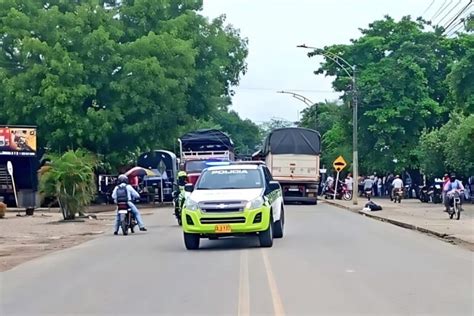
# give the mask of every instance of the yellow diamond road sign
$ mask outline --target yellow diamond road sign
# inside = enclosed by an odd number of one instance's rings
[[[336,171],[339,172],[344,169],[347,165],[347,164],[343,157],[341,156],[340,156],[333,162],[333,166]]]

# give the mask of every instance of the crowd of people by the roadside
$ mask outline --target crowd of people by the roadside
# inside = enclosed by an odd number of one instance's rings
[[[374,197],[388,197],[392,198],[394,189],[403,189],[406,198],[419,198],[420,190],[421,187],[431,185],[438,181],[442,181],[442,191],[446,194],[447,186],[451,182],[455,181],[461,185],[464,193],[463,198],[468,201],[470,200],[474,201],[474,176],[464,178],[455,176],[454,174],[446,174],[441,178],[425,179],[420,175],[414,177],[407,172],[400,173],[402,174],[390,173],[382,176],[375,173],[371,175],[362,175],[358,177],[357,181],[359,196],[366,196],[370,191],[370,195]],[[354,180],[351,173],[348,173],[344,180],[340,179],[345,185],[348,191],[353,192]],[[325,186],[333,188],[335,179],[329,174],[325,182]]]

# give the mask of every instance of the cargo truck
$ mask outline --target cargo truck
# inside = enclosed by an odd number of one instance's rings
[[[264,160],[271,172],[274,179],[280,182],[282,188],[284,201],[287,202],[300,202],[310,204],[317,204],[317,197],[320,175],[320,154],[321,152],[320,133],[314,130],[305,128],[282,128],[273,130],[267,137],[264,144],[263,149],[255,154],[255,158]]]

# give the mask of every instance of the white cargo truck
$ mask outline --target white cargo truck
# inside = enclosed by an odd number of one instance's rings
[[[266,138],[263,149],[260,154],[263,159],[270,170],[274,179],[280,182],[283,192],[283,197],[286,202],[299,202],[311,204],[317,204],[317,196],[320,174],[320,156],[321,148],[319,132],[311,129],[301,128],[282,128],[273,130]]]

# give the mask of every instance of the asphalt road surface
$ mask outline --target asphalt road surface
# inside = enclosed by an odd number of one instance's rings
[[[285,238],[275,241],[273,248],[259,249],[257,239],[203,240],[199,251],[188,251],[184,248],[181,231],[168,209],[159,209],[155,215],[144,217],[150,232],[126,236],[105,235],[81,245],[28,262],[0,275],[0,315],[282,315],[474,315],[474,260],[472,252],[422,234],[380,222],[343,210],[321,204],[316,206],[286,206]]]

